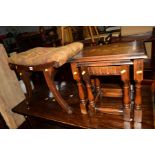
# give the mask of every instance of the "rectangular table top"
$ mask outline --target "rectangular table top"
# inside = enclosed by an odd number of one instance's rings
[[[146,50],[145,49],[144,42],[140,41],[133,41],[131,42],[123,42],[110,44],[106,45],[90,47],[86,48],[76,55],[69,61],[72,62],[80,62],[97,61],[105,61],[122,60],[123,60],[142,59],[140,58],[144,59],[147,58]]]
[[[32,116],[38,118],[42,118],[46,120],[57,122],[64,124],[65,124],[76,127],[85,128],[109,129],[113,129],[126,128],[126,123],[131,123],[131,128],[133,128],[133,121],[131,122],[124,122],[123,117],[122,115],[115,115],[100,113],[98,113],[94,116],[81,114],[80,109],[78,94],[76,85],[72,82],[69,82],[65,84],[67,85],[60,88],[60,91],[66,101],[73,109],[73,114],[68,114],[64,111],[62,109],[58,103],[54,100],[49,98],[47,99],[48,92],[47,88],[40,85],[40,89],[36,90],[33,96],[32,100],[33,100],[28,109],[26,101],[21,102],[20,104],[13,108],[13,112],[27,116]],[[150,90],[150,86],[143,86],[142,92],[143,98],[142,102],[143,102],[142,110],[143,112],[143,117],[142,128],[154,128],[153,123],[154,119],[153,118],[153,105],[151,101]],[[106,107],[113,106],[113,108],[120,108],[122,105],[122,98],[103,98],[103,102],[102,104]],[[72,93],[73,97],[69,97]]]

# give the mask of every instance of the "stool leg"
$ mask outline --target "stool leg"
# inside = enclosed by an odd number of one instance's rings
[[[73,113],[72,112],[72,109],[71,108],[65,101],[61,96],[59,92],[57,91],[54,81],[55,70],[52,66],[51,68],[46,69],[43,71],[46,82],[50,90],[53,94],[55,98],[62,108],[69,114]]]
[[[88,73],[87,68],[83,67],[81,68],[82,70],[81,69],[83,80],[84,80],[86,84],[87,92],[89,103],[89,109],[91,114],[94,114],[95,112],[95,105],[94,96],[92,92],[90,80],[90,78]]]
[[[129,66],[122,66],[121,69],[121,78],[124,84],[123,89],[123,95],[124,109],[124,121],[130,121],[130,111],[131,113],[130,106],[130,96],[129,92],[130,88],[129,75]]]
[[[22,79],[24,83],[26,88],[27,93],[26,97],[27,101],[27,104],[30,104],[31,103],[32,95],[32,89],[30,81],[30,80],[29,76],[30,77],[29,73],[23,70],[21,70],[17,69],[17,73],[18,73],[21,79],[21,81]]]
[[[79,97],[81,102],[80,105],[81,113],[83,114],[87,114],[86,101],[84,92],[82,84],[80,75],[79,70],[76,65],[75,63],[71,63],[71,67],[74,80],[76,80],[78,88]]]
[[[134,60],[134,72],[135,88],[135,99],[134,114],[134,121],[136,122],[140,122],[138,123],[142,122],[142,100],[141,87],[141,83],[143,79],[143,60],[141,59],[137,59],[139,60]]]

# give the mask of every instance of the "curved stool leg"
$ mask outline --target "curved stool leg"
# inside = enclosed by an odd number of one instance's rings
[[[54,81],[55,70],[52,66],[51,68],[46,69],[43,71],[46,82],[50,90],[53,94],[55,98],[62,108],[69,114],[73,113],[72,112],[72,109],[71,108],[65,101],[61,96],[59,92],[57,91]]]

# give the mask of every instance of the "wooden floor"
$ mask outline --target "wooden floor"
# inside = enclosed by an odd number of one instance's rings
[[[154,126],[153,104],[151,100],[151,95],[150,86],[143,86],[142,88],[143,98],[142,97],[143,105],[142,103],[143,118],[142,123],[134,124],[133,120],[130,121],[132,122],[124,122],[123,120],[123,116],[121,115],[114,115],[108,114],[98,113],[94,116],[87,115],[83,115],[80,113],[79,102],[76,84],[73,82],[68,82],[65,86],[59,87],[60,90],[63,97],[67,102],[74,110],[73,114],[68,115],[70,114],[65,113],[54,99],[47,98],[48,94],[47,88],[43,86],[35,92],[33,97],[33,101],[29,107],[28,109],[25,101],[21,103],[12,110],[15,112],[21,114],[28,117],[30,121],[28,122],[32,125],[28,128],[59,128],[57,129],[64,128],[83,128],[104,129],[112,129],[135,128],[152,129],[155,127]],[[106,106],[121,107],[122,105],[122,99],[120,98],[103,98],[103,105]],[[23,126],[19,128],[27,128],[29,127],[23,125]],[[35,120],[35,126],[33,125],[32,120]]]

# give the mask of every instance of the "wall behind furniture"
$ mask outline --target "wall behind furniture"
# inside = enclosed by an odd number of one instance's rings
[[[132,35],[145,33],[149,32],[152,32],[153,30],[153,26],[121,26],[121,35],[124,36]],[[151,42],[146,42],[145,45],[147,54],[149,59],[151,59],[152,47],[152,42],[150,41]]]
[[[139,34],[143,33],[152,32],[153,28],[153,26],[121,26],[121,35],[124,36],[132,35]]]

